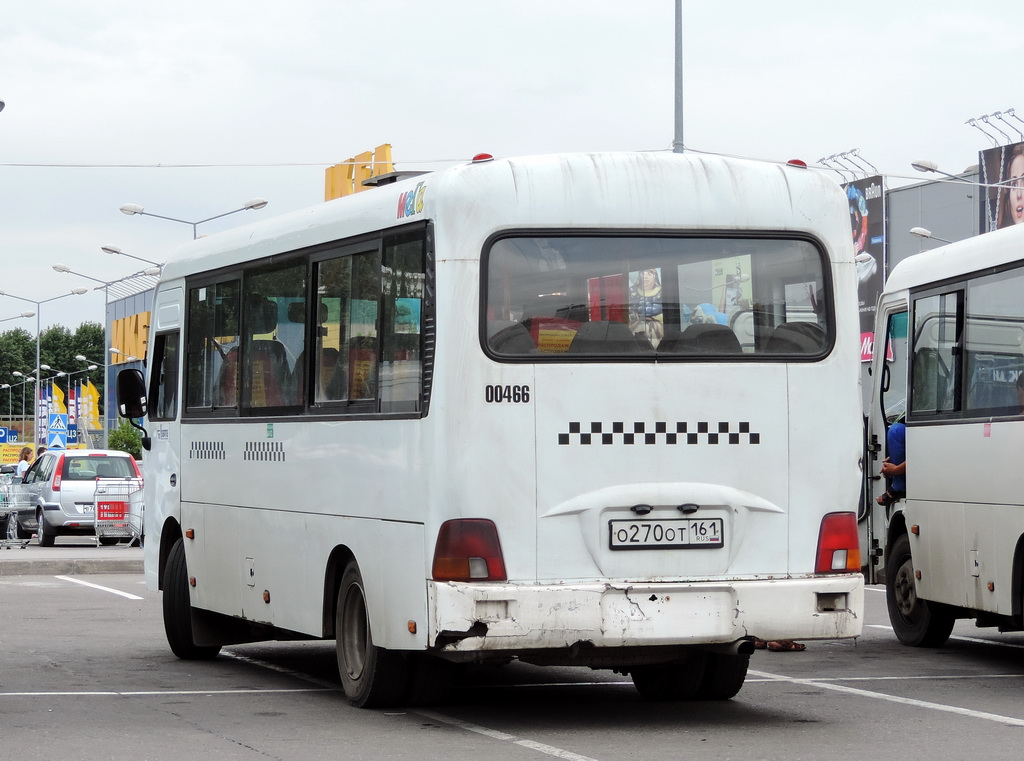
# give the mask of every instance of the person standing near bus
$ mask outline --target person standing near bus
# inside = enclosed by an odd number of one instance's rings
[[[885,493],[879,496],[876,501],[881,505],[888,506],[906,495],[905,473],[906,469],[905,417],[905,402],[901,400],[888,411],[887,415],[892,421],[887,429],[886,438],[886,450],[887,456],[883,462],[881,469],[881,475],[891,480]]]
[[[33,451],[31,447],[25,446],[20,450],[19,457],[19,461],[17,465],[16,476],[19,481],[23,478],[31,464]]]

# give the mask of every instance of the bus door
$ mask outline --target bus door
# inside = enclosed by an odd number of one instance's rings
[[[868,474],[863,526],[867,541],[863,544],[868,558],[868,583],[877,583],[885,568],[885,549],[889,525],[894,515],[901,514],[903,507],[903,500],[892,501],[885,496],[892,483],[880,475],[882,463],[889,456],[887,438],[888,427],[906,412],[908,377],[908,315],[906,298],[901,296],[879,305],[875,330],[875,347],[872,370],[873,388],[870,407],[867,411],[868,425],[867,449],[864,466]]]
[[[152,444],[145,456],[143,473],[146,513],[144,517],[144,530],[155,540],[145,543],[146,552],[159,552],[160,543],[157,539],[166,517],[180,515],[179,504],[180,458],[181,372],[182,351],[181,334],[181,319],[183,312],[183,289],[179,287],[164,290],[158,293],[154,307],[153,326],[154,335],[149,384],[149,428]],[[152,588],[156,588],[157,562],[146,564],[147,572],[154,574]]]

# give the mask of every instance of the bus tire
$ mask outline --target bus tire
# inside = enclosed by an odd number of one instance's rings
[[[694,650],[687,655],[685,659],[666,664],[661,664],[632,667],[629,672],[634,685],[643,699],[650,701],[676,701],[693,699],[698,695],[706,672],[707,652]]]
[[[939,647],[947,641],[955,622],[955,617],[941,604],[931,603],[917,597],[909,537],[902,533],[893,543],[886,566],[886,598],[889,618],[895,633],[901,644],[917,647]]]
[[[178,538],[170,550],[165,567],[164,586],[162,605],[165,634],[172,652],[179,658],[186,660],[206,660],[214,658],[221,649],[219,645],[201,646],[196,644],[193,636],[189,585],[183,539]]]
[[[706,662],[704,675],[697,693],[697,698],[711,700],[728,700],[735,696],[743,686],[747,672],[750,658],[749,654],[740,654],[732,655],[717,653],[708,653]]]
[[[341,683],[346,696],[354,706],[369,708],[395,705],[404,698],[409,678],[409,663],[405,653],[389,650],[374,645],[368,612],[365,590],[358,566],[355,561],[350,561],[342,575],[335,612],[336,653]]]

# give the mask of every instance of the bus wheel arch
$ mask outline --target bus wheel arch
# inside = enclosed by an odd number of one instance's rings
[[[955,622],[955,616],[946,606],[921,599],[917,597],[909,537],[905,532],[894,537],[886,567],[886,600],[889,617],[895,634],[902,644],[918,647],[939,647],[947,641]]]
[[[1024,628],[1024,535],[1018,538],[1014,552],[1012,566],[1012,587],[1011,610],[1016,624]]]
[[[322,628],[324,639],[334,638],[336,634],[335,626],[336,622],[336,606],[341,579],[348,565],[355,560],[354,554],[348,546],[340,545],[332,550],[327,562],[324,575]]]
[[[159,546],[159,561],[157,566],[158,578],[158,588],[163,591],[166,587],[166,582],[165,577],[168,561],[171,551],[177,540],[182,539],[182,534],[180,526],[175,519],[169,518],[164,524],[162,528]]]
[[[410,664],[406,653],[385,649],[374,644],[365,586],[357,562],[352,558],[346,565],[339,584],[335,609],[336,654],[341,682],[346,696],[354,706],[368,708],[394,705],[404,698],[409,680]]]

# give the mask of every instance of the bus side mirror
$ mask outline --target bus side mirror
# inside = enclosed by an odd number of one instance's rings
[[[116,393],[118,412],[121,417],[132,419],[146,417],[148,407],[146,395],[145,381],[142,371],[136,368],[130,368],[119,371],[116,384]]]
[[[145,378],[141,370],[133,367],[119,372],[116,383],[116,392],[118,412],[119,416],[127,419],[131,426],[142,432],[142,447],[148,452],[151,448],[151,440],[143,426],[135,421],[146,416],[148,409],[148,403],[146,393]]]

